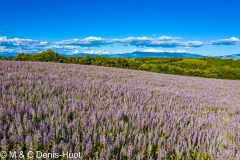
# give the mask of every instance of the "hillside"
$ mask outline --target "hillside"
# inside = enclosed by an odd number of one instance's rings
[[[139,58],[116,58],[108,58],[101,56],[93,56],[87,55],[83,57],[79,57],[67,56],[60,55],[51,50],[45,50],[47,51],[40,52],[36,54],[31,54],[21,53],[14,57],[4,58],[0,58],[0,60],[30,61],[53,62],[66,63],[86,65],[104,66],[120,68],[125,68],[130,69],[141,70],[159,73],[171,74],[189,76],[224,79],[240,80],[240,60],[233,59],[229,59],[211,58],[212,57],[204,58],[195,58],[197,57],[190,58],[192,56],[187,56],[188,58],[179,58],[181,54],[175,54],[176,57],[168,58],[146,57],[149,54],[142,54],[146,56]],[[157,53],[154,55],[157,56]]]
[[[28,150],[35,151],[61,151],[80,152],[83,159],[93,158],[106,159],[134,159],[138,158],[153,159],[226,159],[233,160],[240,159],[240,131],[239,127],[240,115],[240,81],[180,76],[117,68],[45,62],[0,61],[0,131],[0,150],[9,151],[17,150],[22,151],[26,154]]]

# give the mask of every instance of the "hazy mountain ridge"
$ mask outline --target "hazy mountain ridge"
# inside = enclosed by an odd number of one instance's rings
[[[188,53],[180,53],[172,52],[174,53],[166,52],[141,52],[137,51],[135,52],[129,53],[113,54],[87,54],[89,55],[94,57],[97,56],[101,56],[111,58],[127,58],[125,57],[134,58],[151,57],[157,57],[162,58],[160,57],[167,58],[175,57],[186,58],[200,58],[204,56],[196,54]],[[68,55],[63,55],[68,57],[71,56],[76,57],[81,56],[85,56],[86,54],[82,53],[78,53],[80,54]]]
[[[230,55],[218,56],[219,58],[228,59],[240,59],[240,54],[234,54]]]

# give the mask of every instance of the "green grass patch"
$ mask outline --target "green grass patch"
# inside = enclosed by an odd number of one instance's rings
[[[154,60],[148,60],[144,62],[147,64],[161,64],[169,62],[163,59],[156,59]]]
[[[185,59],[179,61],[173,62],[176,63],[183,63],[192,64],[203,65],[207,65],[207,61],[206,60],[198,59],[189,58],[185,58]]]

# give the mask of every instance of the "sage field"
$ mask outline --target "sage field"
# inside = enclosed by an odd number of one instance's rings
[[[46,62],[0,61],[0,151],[24,151],[25,155],[29,151],[81,152],[82,159],[186,159],[222,159],[235,160],[240,159],[240,81],[234,80],[225,80],[171,75],[134,70],[97,66],[92,66]]]

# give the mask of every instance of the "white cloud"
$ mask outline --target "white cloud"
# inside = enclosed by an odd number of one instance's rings
[[[239,41],[239,39],[235,37],[231,37],[230,40],[233,41]]]
[[[104,40],[100,37],[97,37],[91,36],[84,39],[87,41],[91,41]]]
[[[14,52],[14,49],[9,49],[4,46],[0,46],[0,53],[9,53]]]
[[[110,54],[112,53],[108,50],[87,50],[83,51],[83,53],[88,54],[94,54],[101,55],[106,54]]]
[[[81,53],[86,54],[100,54],[98,55],[105,54],[110,54],[112,53],[108,50],[102,49],[103,50],[93,49],[89,47],[74,46],[68,45],[59,45],[53,44],[55,45],[50,45],[44,48],[47,49],[52,49],[56,52],[59,53],[63,53],[68,55],[72,55]]]
[[[72,51],[74,52],[72,53],[76,54],[80,53],[80,51],[76,49]]]
[[[34,42],[35,40],[30,39],[26,39],[14,38],[7,38],[6,36],[2,36],[1,38],[0,36],[0,43],[4,43],[4,42],[17,44],[24,43]]]
[[[228,39],[223,39],[212,41],[211,40],[210,44],[215,45],[233,45],[240,44],[240,40],[239,39],[235,37],[232,37]]]
[[[59,42],[55,42],[54,44],[59,45],[73,45],[86,47],[99,46],[105,45],[106,41],[105,43],[106,40],[100,37],[97,37],[92,36],[82,39],[76,39],[64,40]]]
[[[160,53],[165,53],[163,52],[167,53],[165,52],[170,53],[191,53],[186,51],[187,50],[160,50],[153,48],[149,48],[151,49],[147,49],[140,52],[147,52]]]
[[[55,42],[55,44],[60,45],[73,45],[89,47],[98,47],[103,46],[116,44],[129,45],[139,47],[155,47],[170,48],[179,47],[177,46],[186,47],[199,47],[203,45],[203,43],[199,41],[194,41],[182,42],[180,38],[178,37],[163,36],[155,38],[145,37],[146,36],[140,37],[130,37],[119,39],[106,39],[99,37],[95,37],[91,36],[83,39],[74,39],[66,40],[58,42]]]
[[[173,52],[182,53],[190,53],[192,52],[188,52],[185,50],[178,50]]]
[[[163,52],[163,50],[159,50],[152,48],[151,49],[147,49],[142,51],[143,52]]]
[[[23,52],[30,53],[35,53],[44,50],[45,47],[49,45],[49,43],[45,41],[40,41],[31,39],[15,38],[9,38],[6,36],[0,36],[0,48],[1,46],[0,52],[3,53],[19,53]]]
[[[26,38],[9,38],[6,36],[0,36],[0,52],[2,53],[6,52],[7,53],[21,53],[19,52],[34,53],[39,52],[48,49],[53,49],[56,53],[71,54],[77,54],[81,53],[90,54],[117,54],[120,50],[118,49],[123,49],[121,53],[130,53],[132,48],[137,48],[133,51],[146,52],[152,52],[159,53],[163,52],[176,53],[190,53],[184,50],[175,50],[172,48],[180,48],[184,49],[194,47],[200,47],[205,44],[218,45],[233,45],[240,44],[240,40],[236,37],[232,37],[228,39],[222,39],[213,41],[206,43],[199,41],[184,41],[179,37],[164,36],[156,37],[155,36],[151,37],[141,36],[143,37],[132,37],[132,36],[124,38],[113,38],[109,39],[105,38],[92,36],[81,39],[73,39],[65,40],[57,42],[50,43],[46,41],[42,41]]]
[[[85,47],[77,46],[63,45],[59,45],[53,44],[55,45],[49,45],[43,48],[47,49],[51,49],[58,53],[63,54],[63,53],[68,55],[79,54],[77,53],[82,53],[81,51],[84,49],[88,49]]]
[[[186,47],[198,47],[203,45],[203,42],[199,41],[189,41],[185,42],[183,46]]]

